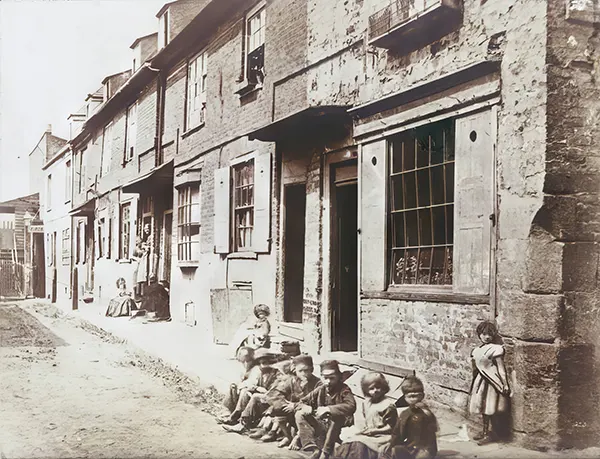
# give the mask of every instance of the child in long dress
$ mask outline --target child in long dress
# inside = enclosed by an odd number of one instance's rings
[[[490,427],[490,423],[495,416],[506,413],[509,408],[509,399],[510,391],[507,374],[503,358],[505,352],[503,345],[494,343],[498,337],[497,327],[491,322],[485,321],[478,325],[476,332],[482,343],[472,351],[471,356],[474,376],[470,394],[470,413],[482,415],[483,427],[482,432],[474,437],[480,445],[492,442],[496,439],[496,435]]]
[[[125,279],[121,277],[116,282],[118,291],[118,295],[110,300],[109,305],[105,313],[105,316],[110,317],[114,317],[129,316],[133,311],[137,310],[137,306],[131,297],[131,295],[127,290]]]
[[[364,375],[361,381],[361,388],[365,398],[362,407],[362,411],[364,419],[364,428],[341,445],[337,447],[333,456],[336,459],[352,458],[371,459],[376,459],[380,449],[390,441],[392,431],[397,421],[398,416],[394,401],[384,398],[390,389],[388,382],[383,374],[376,372],[371,372]]]

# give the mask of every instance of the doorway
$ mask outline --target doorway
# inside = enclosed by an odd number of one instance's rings
[[[332,301],[331,305],[332,333],[332,350],[349,352],[356,351],[358,347],[358,271],[357,267],[358,257],[358,239],[357,235],[358,223],[357,213],[358,209],[357,161],[350,161],[332,167],[332,176],[333,180],[331,193],[332,211],[332,259],[331,270]]]
[[[284,191],[285,219],[284,266],[284,321],[292,323],[302,323],[303,307],[305,240],[306,184],[295,184],[285,186]]]
[[[45,267],[44,242],[44,233],[32,233],[33,252],[32,269],[33,267],[32,285],[34,298],[45,298]]]

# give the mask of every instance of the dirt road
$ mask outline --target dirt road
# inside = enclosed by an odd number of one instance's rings
[[[21,309],[14,303],[0,303],[0,456],[7,459],[28,457],[65,458],[205,457],[210,458],[296,458],[302,456],[231,433],[224,432],[209,413],[217,409],[218,397],[210,390],[200,390],[186,377],[164,366],[159,362],[77,319],[63,316],[53,306],[38,304]]]

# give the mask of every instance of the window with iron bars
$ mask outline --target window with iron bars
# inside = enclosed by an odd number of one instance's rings
[[[233,219],[234,251],[238,251],[242,249],[249,249],[252,245],[252,235],[254,224],[254,160],[250,160],[233,167],[233,194],[234,203],[233,210],[234,214]]]
[[[425,285],[452,285],[454,186],[454,120],[450,119],[404,132],[390,139],[389,215],[390,219],[390,285],[420,284]]]

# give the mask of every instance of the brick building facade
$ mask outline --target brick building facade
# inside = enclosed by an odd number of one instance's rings
[[[132,77],[115,76],[115,85],[73,140],[73,251],[80,293],[106,300],[120,275],[133,284],[133,249],[146,222],[152,234],[148,271],[171,283],[171,313],[174,320],[185,321],[216,342],[225,342],[258,302],[271,305],[281,334],[302,340],[303,350],[350,357],[365,367],[414,371],[424,380],[432,400],[465,413],[471,376],[470,350],[479,344],[475,329],[479,321],[496,319],[503,337],[514,395],[512,402],[513,431],[530,448],[594,445],[600,427],[597,406],[572,394],[597,392],[598,376],[596,306],[597,273],[596,212],[596,39],[593,11],[552,0],[406,2],[399,0],[290,0],[181,2],[168,3],[159,13],[159,32],[135,41]]]

